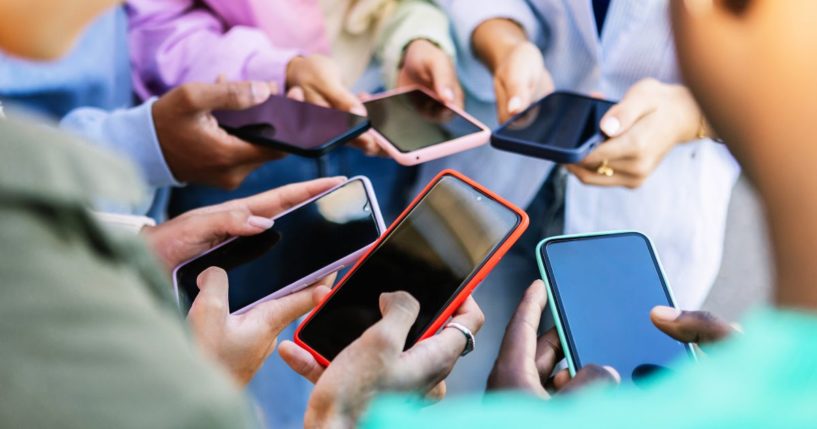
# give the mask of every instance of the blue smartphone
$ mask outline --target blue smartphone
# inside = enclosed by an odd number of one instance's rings
[[[529,108],[515,116],[492,132],[491,141],[492,146],[498,149],[549,160],[563,164],[572,164],[581,161],[597,146],[607,139],[598,127],[602,117],[615,103],[611,101],[603,100],[569,92],[557,91],[532,104]]]
[[[676,307],[674,299],[654,248],[646,236],[637,232],[626,231],[554,237],[543,240],[537,247],[537,257],[542,277],[548,289],[548,305],[552,311],[571,375],[587,364],[608,365],[616,369],[624,381],[638,382],[656,373],[671,367],[674,362],[695,356],[691,345],[674,340],[654,326],[649,318],[650,310],[657,305]]]
[[[349,113],[287,98],[283,96],[273,95],[266,101],[256,106],[243,110],[224,110],[212,112],[218,124],[229,133],[249,142],[267,146],[289,153],[306,157],[319,157],[342,144],[357,137],[370,128],[370,123],[367,118]]]

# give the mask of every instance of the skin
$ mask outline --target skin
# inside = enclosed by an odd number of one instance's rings
[[[702,115],[692,96],[684,86],[665,84],[652,79],[645,79],[636,83],[619,102],[600,120],[600,127],[610,139],[592,152],[582,162],[567,167],[579,180],[588,185],[636,188],[642,185],[674,146],[695,139],[702,124]],[[472,35],[472,45],[477,56],[493,74],[499,123],[504,123],[514,115],[525,110],[530,104],[555,90],[553,80],[546,66],[540,48],[529,41],[522,27],[507,18],[488,19],[475,29]],[[610,177],[597,173],[598,168],[605,162],[616,173]],[[711,135],[711,131],[704,122],[704,134]]]
[[[380,391],[428,392],[437,389],[436,396],[445,392],[440,384],[450,372],[466,345],[465,336],[459,331],[452,328],[444,329],[434,336],[418,343],[408,350],[403,351],[407,336],[419,313],[419,302],[404,291],[382,294],[379,302],[383,318],[364,332],[362,336],[341,352],[325,370],[310,354],[293,343],[284,341],[279,349],[282,357],[295,371],[314,382],[315,386],[307,407],[305,418],[305,428],[353,428],[372,398]],[[468,298],[452,317],[452,321],[464,325],[476,334],[484,322],[484,316],[472,298]]]

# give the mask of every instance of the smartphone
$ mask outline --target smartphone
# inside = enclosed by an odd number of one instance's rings
[[[491,270],[527,227],[528,219],[524,212],[457,172],[447,170],[438,175],[411,204],[371,249],[297,329],[294,341],[312,353],[321,364],[326,365],[368,328],[382,318],[378,303],[380,295],[385,292],[406,291],[420,302],[420,313],[406,340],[406,348],[435,333]]]
[[[603,100],[568,92],[557,91],[532,104],[529,108],[515,116],[492,132],[491,139],[492,146],[498,149],[549,160],[563,164],[572,164],[581,161],[597,146],[605,141],[606,137],[600,129],[599,125],[602,117],[615,103],[611,101]]]
[[[227,271],[230,283],[229,294],[230,313],[243,313],[259,303],[293,293],[346,266],[351,266],[377,239],[386,230],[370,181],[364,177],[356,177],[276,217],[272,228],[254,236],[232,238],[203,254],[179,265],[174,271],[173,276],[176,294],[182,309],[187,312],[198,293],[197,278],[201,272],[212,266],[219,267]]]
[[[653,325],[649,316],[650,310],[657,305],[675,307],[674,299],[655,250],[649,239],[641,233],[626,231],[554,237],[543,240],[537,247],[537,259],[542,277],[548,289],[548,302],[562,343],[571,376],[587,364],[608,365],[617,369],[623,380],[638,382],[646,377],[670,367],[677,360],[695,356],[691,345],[674,340]]]
[[[212,112],[218,124],[229,133],[249,142],[268,146],[289,153],[306,157],[319,157],[342,144],[356,138],[370,128],[368,118],[341,111],[291,99],[283,96],[273,95],[267,101],[245,110],[224,110]]]
[[[433,95],[420,87],[410,87],[387,92],[373,97],[364,102],[376,141],[394,160],[403,165],[414,165],[470,149],[487,143],[490,135],[490,129],[463,111],[436,99]]]

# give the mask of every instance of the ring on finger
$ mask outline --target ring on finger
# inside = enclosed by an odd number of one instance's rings
[[[472,352],[475,348],[475,338],[471,330],[467,327],[459,323],[455,322],[449,322],[444,328],[451,328],[455,329],[459,331],[465,336],[466,340],[466,344],[464,349],[460,356],[464,356]]]
[[[609,161],[605,158],[596,170],[597,174],[607,177],[611,177],[615,175],[615,170],[611,167],[609,165]]]

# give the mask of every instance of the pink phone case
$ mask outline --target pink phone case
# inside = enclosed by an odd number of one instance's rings
[[[362,255],[366,253],[374,242],[329,265],[265,297],[232,313],[241,314],[264,302],[282,297],[298,291],[337,271],[354,264]],[[362,182],[369,201],[379,234],[382,235],[386,228],[372,185],[368,178],[364,176],[356,176],[343,183],[272,218],[277,219],[284,217],[289,213],[316,200],[353,181],[358,180]],[[192,261],[221,247],[239,237],[233,237],[205,252],[178,265],[173,271],[173,280],[174,292],[178,304],[179,298],[177,272],[180,268]]]
[[[368,131],[374,136],[378,145],[392,158],[401,165],[411,166],[447,156],[480,146],[488,143],[490,136],[490,129],[464,111],[447,103],[439,101],[481,129],[478,132],[452,140],[427,147],[411,152],[402,152],[393,145],[388,139],[373,128]],[[370,101],[416,90],[420,90],[436,100],[440,101],[435,95],[421,87],[411,86],[396,89],[375,95],[363,101]]]

